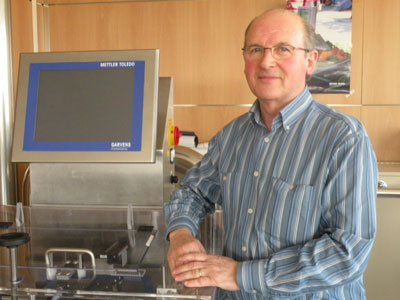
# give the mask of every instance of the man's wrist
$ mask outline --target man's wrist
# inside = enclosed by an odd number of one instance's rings
[[[191,235],[189,236],[193,237],[191,230],[185,227],[181,227],[179,228],[174,230],[169,233],[169,235],[168,235],[170,240],[177,236],[187,235]]]
[[[194,238],[196,236],[197,228],[198,228],[192,217],[188,216],[180,216],[180,217],[170,221],[171,222],[167,222],[167,233],[166,231],[167,236],[166,237],[168,241],[171,233],[176,230],[184,228],[188,229],[191,233],[191,234]]]

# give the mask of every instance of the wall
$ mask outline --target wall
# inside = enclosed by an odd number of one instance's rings
[[[51,51],[67,51],[148,48],[157,48],[161,50],[160,75],[174,77],[175,105],[175,123],[183,130],[194,130],[202,141],[207,141],[225,124],[233,118],[247,111],[255,98],[248,89],[244,76],[241,49],[246,26],[252,18],[266,9],[285,6],[287,0],[250,0],[246,1],[230,0],[122,1],[88,0],[38,0],[39,4],[48,3],[49,7],[38,5],[39,50],[45,50],[43,38],[45,29],[43,18],[44,10],[49,12],[50,44]],[[369,133],[379,161],[400,161],[400,140],[395,139],[400,130],[400,118],[396,118],[400,110],[400,86],[397,82],[396,72],[400,66],[399,52],[400,48],[400,2],[396,0],[377,1],[371,0],[353,0],[353,39],[351,81],[352,94],[315,95],[316,98],[358,118],[364,123]],[[12,1],[14,64],[17,71],[19,52],[32,50],[31,2],[26,0]]]
[[[362,93],[362,101],[363,105],[361,118],[364,123],[371,138],[376,153],[379,160],[384,161],[400,161],[400,117],[400,84],[399,80],[400,60],[400,1],[396,0],[387,0],[383,1],[365,0],[364,13],[363,50]]]

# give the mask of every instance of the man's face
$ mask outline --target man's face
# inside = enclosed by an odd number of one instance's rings
[[[305,88],[306,74],[310,76],[316,64],[317,55],[316,50],[308,53],[302,50],[294,50],[293,56],[283,60],[277,60],[271,56],[271,50],[267,49],[263,57],[255,60],[245,58],[245,73],[250,89],[258,98],[261,102],[270,101],[278,101],[279,104],[285,105],[296,97]],[[246,47],[257,45],[263,47],[271,47],[280,44],[290,45],[296,47],[304,48],[304,36],[302,24],[293,15],[273,11],[262,16],[253,23],[248,32],[246,40]]]

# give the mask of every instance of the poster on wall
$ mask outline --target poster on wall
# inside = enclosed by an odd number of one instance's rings
[[[350,93],[351,55],[352,41],[352,0],[287,0],[287,8],[297,13],[301,16],[310,24],[314,27],[316,35],[316,48],[319,53],[319,59],[315,71],[307,83],[312,93]]]

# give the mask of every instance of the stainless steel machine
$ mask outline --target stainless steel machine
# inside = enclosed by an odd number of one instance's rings
[[[172,102],[172,78],[158,78],[158,50],[135,50],[68,53],[38,53],[21,55],[13,149],[13,161],[28,162],[30,174],[30,206],[0,206],[0,299],[140,299],[213,299],[215,290],[211,288],[189,289],[174,281],[169,272],[166,257],[167,245],[162,207],[175,187],[175,149],[177,130],[173,125]],[[221,252],[222,216],[220,212],[205,220],[200,238],[210,254]]]

